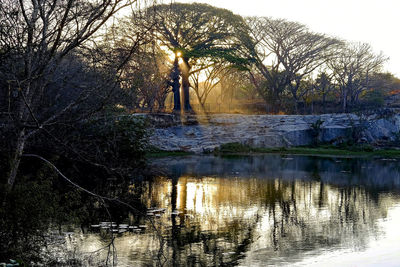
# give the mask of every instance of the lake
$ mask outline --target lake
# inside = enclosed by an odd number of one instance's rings
[[[131,184],[129,189],[136,200],[149,209],[146,215],[136,215],[130,211],[123,214],[115,220],[115,247],[118,266],[155,266],[162,263],[166,266],[385,266],[400,266],[400,165],[396,159],[326,157],[270,154],[265,155],[221,157],[207,156],[192,156],[152,159],[151,166],[159,174],[154,179],[137,181]],[[93,255],[89,252],[99,251],[97,257],[106,257],[106,250],[100,250],[108,244],[109,236],[106,223],[100,224],[93,220],[90,227],[78,229],[68,235],[66,245],[69,250],[81,255]]]

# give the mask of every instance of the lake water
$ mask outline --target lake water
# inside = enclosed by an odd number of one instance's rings
[[[130,191],[146,208],[165,209],[165,212],[155,212],[146,218],[128,214],[117,222],[129,225],[136,230],[115,234],[115,244],[118,266],[155,266],[161,262],[168,266],[358,266],[400,266],[400,164],[397,160],[356,158],[266,155],[236,157],[192,156],[156,159],[150,164],[161,174],[157,178],[132,184]],[[107,235],[104,231],[89,227],[87,232],[76,231],[73,238],[67,242],[69,249],[81,253],[87,253],[98,250],[107,245]]]

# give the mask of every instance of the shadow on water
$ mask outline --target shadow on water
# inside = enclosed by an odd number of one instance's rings
[[[370,159],[325,158],[305,156],[258,155],[232,158],[221,158],[210,156],[195,156],[155,159],[152,163],[153,167],[164,172],[163,176],[112,187],[108,185],[99,189],[104,191],[112,188],[115,195],[121,194],[129,201],[144,208],[165,208],[165,212],[151,215],[166,242],[160,247],[157,236],[143,216],[139,216],[117,206],[110,206],[117,224],[124,223],[133,227],[143,225],[141,231],[129,231],[117,234],[115,241],[120,266],[156,266],[156,258],[161,248],[167,261],[165,266],[257,266],[291,264],[300,262],[305,258],[342,250],[361,251],[368,249],[372,240],[383,240],[386,233],[380,222],[389,216],[390,210],[400,205],[400,168],[398,162]],[[99,249],[105,244],[103,232],[96,229],[91,229],[90,225],[105,219],[100,209],[92,205],[83,221],[81,229],[75,228],[76,238],[66,244],[72,249],[85,253]]]

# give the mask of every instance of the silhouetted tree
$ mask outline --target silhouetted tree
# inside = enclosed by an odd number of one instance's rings
[[[12,92],[3,103],[8,103],[6,115],[2,114],[2,120],[7,121],[6,127],[1,129],[9,139],[10,148],[14,151],[10,166],[10,172],[8,176],[8,185],[13,186],[23,152],[31,139],[39,133],[46,133],[47,127],[68,121],[80,120],[104,106],[104,101],[108,98],[115,87],[114,78],[120,67],[119,61],[115,63],[112,69],[106,68],[97,68],[99,75],[95,78],[100,78],[97,82],[91,81],[86,83],[80,82],[74,83],[75,76],[71,75],[62,65],[71,63],[71,56],[80,57],[77,48],[82,48],[89,39],[95,42],[95,36],[111,17],[122,8],[130,5],[136,0],[94,0],[88,1],[68,0],[64,1],[52,0],[18,0],[6,0],[0,2],[0,56],[1,60],[0,79],[3,81],[1,91]],[[83,77],[87,74],[91,75],[95,73],[86,67],[91,59],[79,59],[74,67],[80,70],[76,73]],[[57,100],[57,91],[69,96],[68,101],[64,98]],[[91,103],[83,109],[82,103],[87,101]],[[50,102],[49,97],[53,94],[55,98]],[[97,65],[92,61],[91,66]]]
[[[342,106],[342,111],[345,112],[348,110],[348,102],[353,105],[358,102],[360,94],[371,87],[371,78],[373,74],[379,72],[387,58],[382,55],[384,54],[375,54],[369,44],[346,44],[338,51],[337,56],[330,61],[328,61],[328,65],[332,72],[335,83],[338,85]]]
[[[243,19],[239,16],[235,15],[230,11],[204,4],[190,4],[175,3],[169,4],[158,5],[147,10],[148,14],[145,23],[150,24],[154,24],[154,37],[160,44],[180,58],[181,62],[180,69],[182,80],[183,102],[183,106],[185,110],[191,110],[189,99],[189,92],[190,84],[189,77],[197,59],[208,59],[211,63],[222,59],[236,64],[245,63],[242,59],[235,54],[235,49],[239,46],[239,42],[235,34],[236,25]]]
[[[315,81],[314,87],[317,94],[321,97],[322,103],[323,112],[327,111],[326,110],[326,99],[329,94],[334,91],[335,87],[333,83],[332,82],[332,77],[331,73],[329,76],[326,72],[323,72],[319,73]]]

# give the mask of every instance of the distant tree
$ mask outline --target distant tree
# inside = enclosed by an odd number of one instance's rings
[[[230,103],[234,99],[239,99],[244,100],[242,99],[254,100],[260,97],[254,85],[251,81],[249,75],[241,70],[235,69],[231,69],[229,72],[225,73],[220,77],[221,81],[220,83],[221,91],[221,101],[224,103],[229,101]]]
[[[322,72],[320,73],[319,73],[315,81],[314,85],[314,89],[317,95],[321,97],[321,102],[324,114],[326,111],[326,102],[327,96],[335,90],[335,86],[332,82],[332,75],[328,75],[326,72]]]
[[[129,16],[119,19],[109,27],[108,31],[102,43],[110,46],[108,55],[100,55],[99,61],[104,61],[113,58],[112,62],[119,62],[123,57],[126,61],[121,68],[120,81],[124,97],[121,101],[127,107],[144,109],[150,111],[163,109],[165,105],[165,99],[170,92],[168,84],[169,77],[169,70],[171,66],[166,53],[160,47],[150,34],[153,29],[153,24],[147,25],[143,23],[143,11],[139,9],[132,12]]]
[[[369,88],[362,92],[360,96],[360,100],[361,104],[367,107],[382,107],[385,103],[385,99],[388,99],[390,103],[390,96],[400,93],[400,80],[396,78],[393,74],[389,73],[374,73],[370,76],[369,83]]]
[[[203,62],[206,66],[202,65],[198,60],[197,63],[198,69],[194,70],[190,78],[192,86],[198,101],[204,111],[205,109],[205,104],[210,93],[219,85],[221,81],[223,76],[228,75],[229,72],[233,70],[228,64],[222,62],[211,65],[207,62]]]
[[[383,95],[388,95],[394,93],[396,93],[399,89],[400,91],[400,79],[396,78],[393,74],[388,72],[385,73],[379,72],[375,73],[373,73],[370,77],[370,90],[375,90],[382,91]]]
[[[165,106],[165,99],[170,91],[167,83],[169,67],[166,63],[167,62],[164,54],[160,51],[157,53],[148,53],[144,52],[134,58],[136,64],[140,62],[140,65],[134,68],[130,69],[125,68],[124,76],[125,76],[123,85],[125,90],[131,97],[135,106],[146,110],[153,111],[154,109],[163,110]]]
[[[147,10],[147,20],[143,23],[154,24],[154,29],[153,33],[156,40],[163,46],[182,60],[180,66],[180,70],[182,78],[183,104],[185,110],[191,110],[189,99],[189,94],[190,82],[189,77],[192,72],[192,68],[198,59],[207,59],[212,65],[214,61],[225,60],[234,64],[243,64],[243,60],[234,53],[239,43],[235,34],[236,25],[242,21],[242,18],[225,9],[213,7],[209,5],[196,3],[192,4],[173,3],[169,4],[158,5]]]
[[[364,92],[363,97],[365,104],[369,107],[375,108],[379,108],[383,106],[384,104],[385,93],[381,90],[369,90]]]
[[[254,59],[256,68],[261,75],[266,79],[264,86],[267,86],[271,92],[266,92],[265,87],[261,91],[263,94],[268,93],[269,97],[274,101],[279,101],[279,96],[283,91],[288,90],[291,94],[297,109],[297,103],[302,96],[299,90],[302,80],[335,55],[336,48],[340,42],[336,39],[328,37],[324,35],[311,32],[305,25],[280,19],[274,19],[262,17],[253,17],[247,19],[251,35],[254,41],[255,47],[251,52]]]
[[[249,73],[250,79],[254,85],[258,92],[262,97],[266,103],[270,104],[276,112],[282,105],[282,98],[283,94],[287,91],[287,79],[285,73],[281,71],[275,71],[267,67],[262,71],[259,69],[261,73],[258,73],[257,69],[252,68]]]
[[[327,64],[332,72],[334,80],[338,87],[342,106],[342,111],[347,112],[349,103],[353,105],[357,103],[361,94],[372,86],[371,77],[380,71],[387,59],[386,57],[381,54],[375,54],[369,44],[359,44],[346,44],[339,50],[336,57],[331,59]]]

